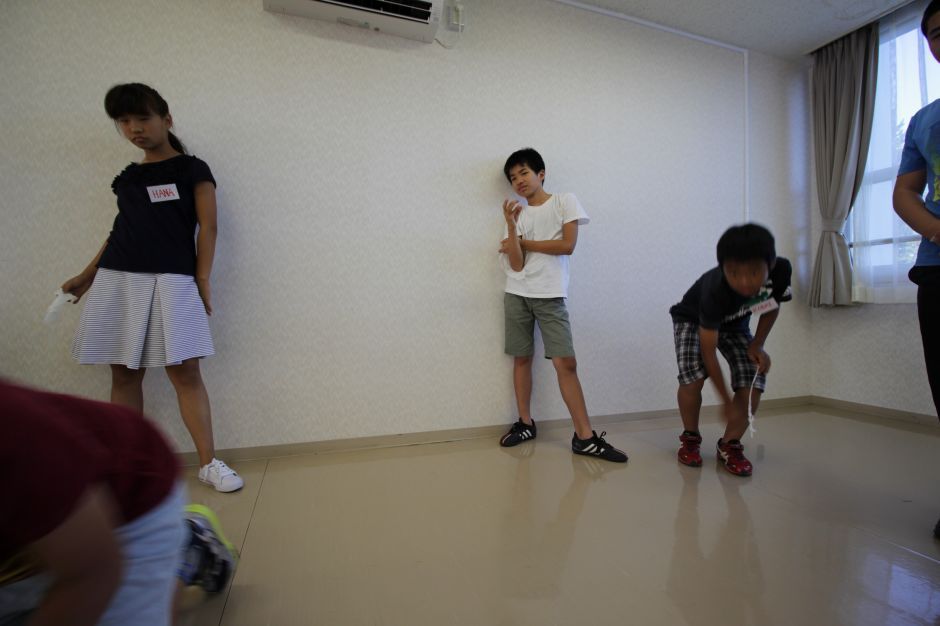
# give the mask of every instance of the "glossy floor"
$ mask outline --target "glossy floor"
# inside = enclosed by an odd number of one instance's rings
[[[743,441],[756,470],[751,478],[732,477],[715,464],[713,444],[721,432],[717,423],[703,426],[705,467],[694,469],[676,464],[677,419],[607,425],[607,439],[631,455],[628,465],[616,465],[570,454],[568,429],[542,430],[537,440],[511,449],[498,448],[495,439],[294,457],[235,464],[247,481],[240,494],[216,494],[190,477],[192,499],[214,507],[243,556],[229,590],[210,599],[190,601],[181,624],[262,625],[623,625],[867,625],[940,624],[940,545],[930,534],[940,511],[940,429],[805,408],[760,416],[757,437]]]

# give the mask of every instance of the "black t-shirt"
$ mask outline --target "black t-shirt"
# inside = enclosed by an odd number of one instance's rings
[[[790,262],[786,258],[778,257],[764,285],[756,296],[749,298],[736,293],[728,284],[720,267],[713,268],[701,276],[685,294],[681,302],[670,308],[669,312],[675,322],[697,322],[701,327],[712,330],[742,330],[747,328],[752,309],[771,299],[775,300],[778,304],[792,299],[791,281],[792,269]]]
[[[194,237],[197,221],[194,199],[194,189],[199,182],[207,181],[216,184],[207,163],[191,155],[180,155],[160,162],[128,165],[113,181],[112,189],[117,197],[118,212],[104,252],[97,266],[104,268],[132,272],[195,275],[196,253]]]

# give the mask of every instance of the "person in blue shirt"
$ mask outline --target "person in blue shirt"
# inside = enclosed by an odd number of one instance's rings
[[[921,236],[917,257],[909,275],[910,280],[918,285],[917,304],[927,375],[935,407],[940,418],[940,99],[924,107],[913,116],[908,127],[893,196],[894,208],[899,217]],[[934,0],[926,7],[921,24],[921,30],[927,41],[931,54],[940,62],[940,0]],[[934,527],[934,536],[940,540],[940,520]]]

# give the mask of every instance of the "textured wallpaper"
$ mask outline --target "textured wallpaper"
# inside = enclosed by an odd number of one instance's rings
[[[745,209],[745,55],[544,0],[466,0],[468,29],[454,49],[263,12],[260,0],[113,1],[8,0],[0,4],[0,124],[4,130],[4,157],[0,162],[2,248],[0,374],[43,387],[106,399],[109,387],[108,368],[75,365],[68,354],[79,311],[70,309],[52,328],[40,323],[55,288],[85,265],[107,236],[115,209],[110,180],[139,153],[119,136],[101,108],[104,93],[114,82],[147,81],[167,98],[182,140],[211,166],[219,184],[220,232],[213,282],[216,356],[203,362],[219,447],[228,448],[500,424],[514,419],[509,359],[502,354],[502,277],[495,258],[501,227],[500,203],[509,191],[500,169],[511,150],[535,145],[547,159],[547,190],[575,192],[592,218],[573,256],[569,307],[588,408],[595,415],[672,408],[675,401],[675,368],[668,308],[713,261],[715,240]],[[768,222],[805,276],[808,120],[802,69],[752,54],[750,96],[751,216]],[[775,361],[768,398],[809,394],[809,322],[803,299],[797,298],[770,339]],[[146,408],[184,451],[192,449],[163,371],[155,370],[145,379]],[[533,407],[537,420],[566,417],[551,365],[538,359]]]

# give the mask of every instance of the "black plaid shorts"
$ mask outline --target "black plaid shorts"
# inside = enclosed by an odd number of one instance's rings
[[[708,377],[702,358],[699,335],[699,325],[694,322],[673,322],[675,346],[679,373],[677,379],[682,386]],[[718,349],[728,362],[731,372],[731,386],[734,391],[744,388],[750,388],[758,368],[757,364],[750,361],[747,356],[747,349],[752,339],[749,329],[740,331],[719,331]],[[765,374],[758,374],[754,388],[764,392],[766,384]]]

